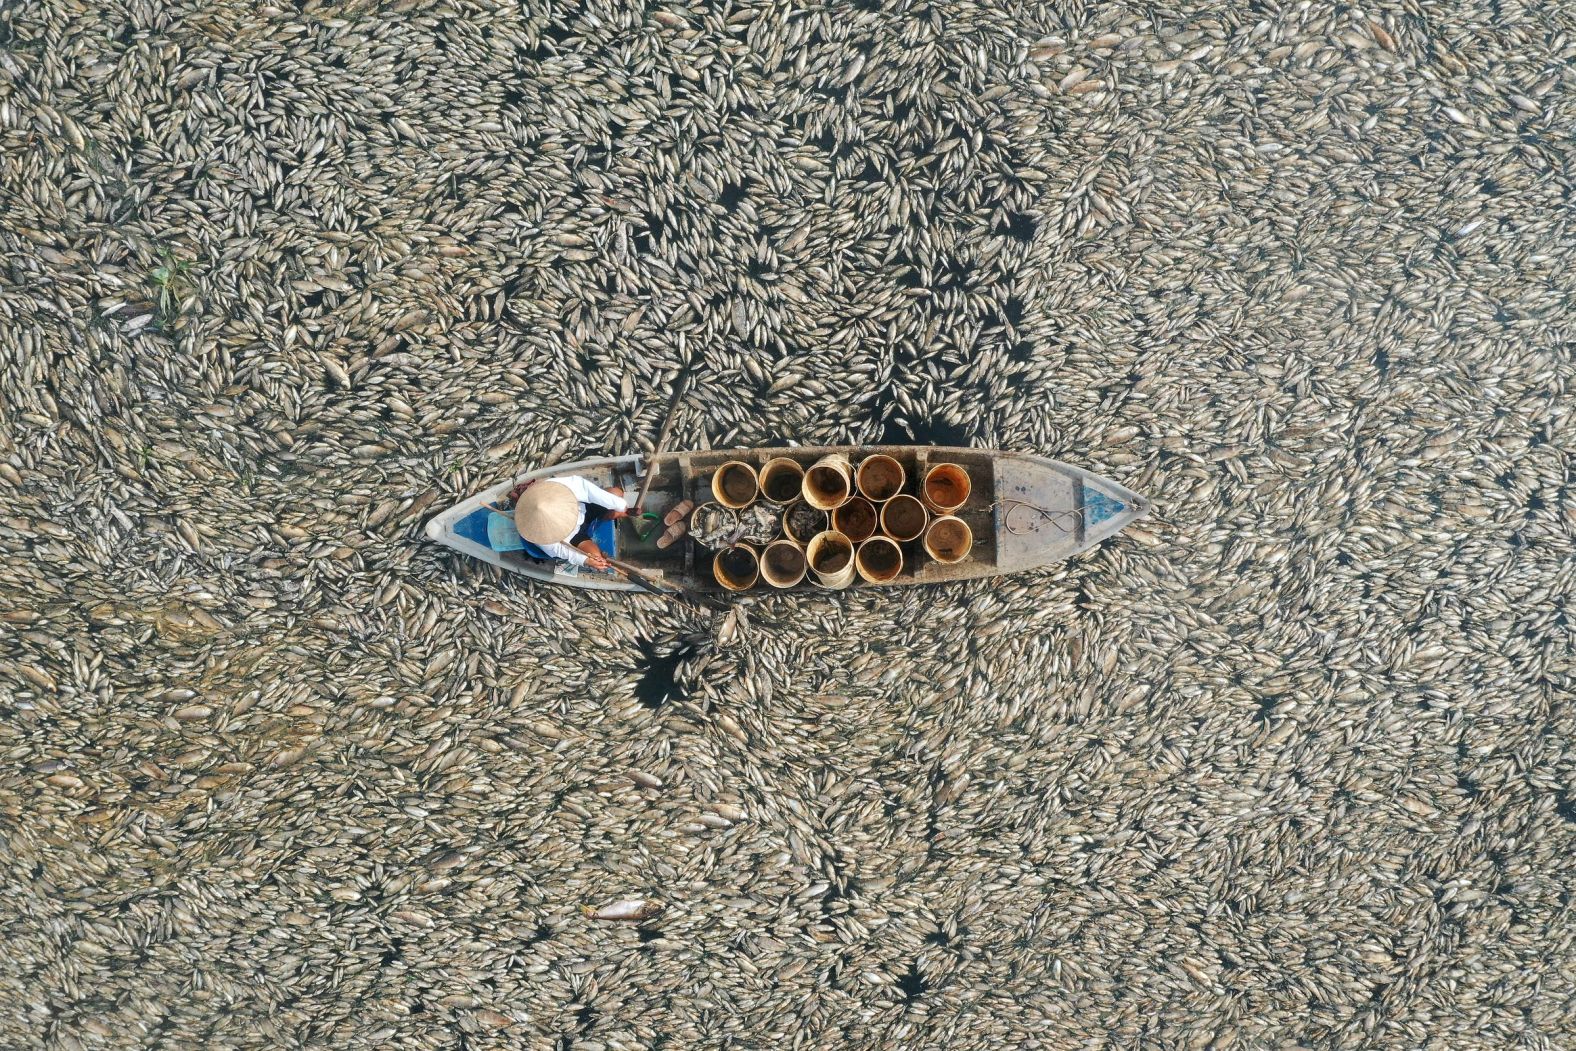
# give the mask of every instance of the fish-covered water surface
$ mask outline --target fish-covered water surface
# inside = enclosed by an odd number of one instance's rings
[[[1556,1048],[1572,1044],[1576,783],[1572,681],[1572,28],[1555,6],[881,4],[45,3],[0,11],[0,741],[2,1042],[11,1047],[911,1048],[1121,1047]],[[1089,468],[1150,497],[1152,517],[1069,564],[1004,580],[879,592],[747,598],[727,617],[511,580],[421,538],[430,515],[517,470],[649,444],[680,373],[692,375],[672,447],[919,441],[1035,451]]]

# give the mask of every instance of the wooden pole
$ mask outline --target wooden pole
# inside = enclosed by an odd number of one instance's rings
[[[608,558],[608,563],[643,588],[654,593],[668,597],[680,599],[693,605],[719,612],[727,611],[730,607],[725,603],[676,582],[658,581],[648,575],[637,567],[617,559]]]
[[[630,516],[638,521],[642,514],[651,483],[657,473],[657,461],[664,451],[667,443],[680,401],[687,387],[692,372],[686,371],[678,380],[657,439],[648,458],[637,501]],[[684,351],[685,336],[680,332],[679,339],[681,357]]]

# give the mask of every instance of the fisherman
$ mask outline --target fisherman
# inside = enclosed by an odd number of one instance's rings
[[[528,482],[515,490],[514,521],[521,537],[550,556],[577,566],[588,565],[598,571],[612,567],[608,557],[591,537],[591,528],[604,519],[620,519],[628,516],[627,504],[620,486],[605,490],[578,475]]]

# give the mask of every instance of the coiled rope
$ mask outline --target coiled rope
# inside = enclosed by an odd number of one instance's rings
[[[1002,517],[1003,530],[1012,535],[1024,535],[1043,527],[1038,518],[1030,518],[1026,524],[1020,517],[1019,524],[1015,526],[1013,516],[1015,512],[1026,511],[1045,519],[1052,525],[1066,532],[1075,533],[1078,526],[1087,526],[1084,516],[1086,508],[1071,508],[1055,511],[1016,498],[1008,498],[993,503],[986,509],[1007,508]],[[1071,527],[1066,523],[1069,517],[1073,519]]]

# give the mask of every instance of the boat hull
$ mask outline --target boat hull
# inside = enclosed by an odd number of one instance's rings
[[[1070,558],[1104,541],[1149,512],[1148,501],[1120,484],[1067,463],[1026,453],[928,446],[795,447],[677,452],[661,456],[646,507],[658,515],[685,497],[700,503],[711,499],[711,476],[722,464],[738,460],[758,468],[775,457],[788,457],[806,466],[829,454],[845,454],[855,465],[874,453],[891,456],[903,464],[908,476],[905,492],[916,493],[924,472],[939,462],[963,465],[971,483],[968,501],[954,513],[970,527],[975,547],[962,561],[949,565],[925,557],[919,540],[905,545],[906,566],[899,578],[879,584],[857,579],[851,588],[886,587],[948,582],[1019,573]],[[639,455],[585,460],[534,470],[506,480],[436,515],[425,528],[432,540],[500,568],[542,582],[602,591],[631,591],[639,588],[616,574],[532,561],[516,552],[495,551],[475,529],[487,504],[499,504],[513,486],[522,481],[577,474],[605,487],[620,485],[634,498],[645,463]],[[657,549],[651,537],[639,542],[630,530],[620,529],[618,557],[657,578],[708,590],[723,591],[711,576],[711,553],[687,538],[668,549]],[[814,587],[808,579],[796,589]],[[756,590],[771,591],[763,582]]]

